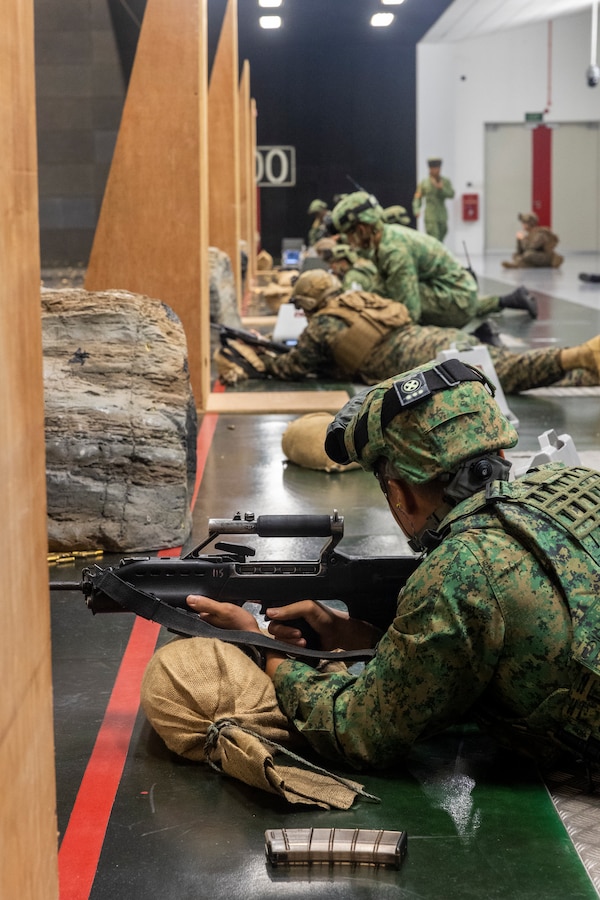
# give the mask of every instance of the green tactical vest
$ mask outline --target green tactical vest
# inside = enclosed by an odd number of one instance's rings
[[[520,542],[538,561],[561,592],[570,611],[573,629],[572,657],[578,664],[579,674],[562,709],[564,730],[554,735],[557,741],[584,758],[600,763],[600,473],[580,467],[567,468],[561,463],[552,463],[540,467],[511,482],[492,482],[486,490],[461,503],[444,521],[443,531],[453,521],[463,523],[464,518],[487,509],[497,517],[507,533]]]

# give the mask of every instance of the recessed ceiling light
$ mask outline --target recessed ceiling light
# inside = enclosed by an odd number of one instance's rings
[[[391,13],[376,13],[371,17],[370,24],[374,27],[386,27],[390,25],[394,20],[395,16]]]
[[[280,28],[282,24],[282,20],[280,16],[260,16],[259,21],[260,27],[267,29],[275,29]]]
[[[283,0],[259,0],[259,6],[265,8],[276,8],[282,5]],[[400,0],[401,3],[404,0]]]
[[[381,0],[382,4],[385,5],[398,5],[402,4],[405,0]]]

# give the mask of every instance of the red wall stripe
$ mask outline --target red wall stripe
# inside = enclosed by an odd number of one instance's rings
[[[146,666],[155,649],[161,626],[136,617],[119,669],[103,721],[81,783],[58,854],[60,900],[88,900],[96,873],[108,824],[130,745],[133,730],[138,713],[141,681]],[[218,414],[206,414],[203,419],[197,438],[197,470],[192,502],[193,509],[198,493],[218,419]],[[171,551],[161,551],[158,555],[179,555],[181,547]],[[218,384],[212,389],[221,393],[225,388]]]
[[[540,225],[551,227],[552,215],[552,129],[544,125],[541,125],[532,130],[532,211],[538,215]]]

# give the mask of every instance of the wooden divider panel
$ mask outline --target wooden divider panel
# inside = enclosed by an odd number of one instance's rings
[[[240,155],[238,34],[237,0],[228,0],[209,82],[208,99],[209,192],[209,245],[217,247],[230,257],[239,303],[241,303],[241,276],[240,253],[241,223],[240,204]]]
[[[118,137],[84,285],[88,290],[125,289],[159,298],[172,307],[182,321],[187,337],[191,378],[197,406],[204,410],[209,389],[210,363],[208,240],[207,46],[207,0],[148,0]]]
[[[242,68],[239,89],[240,152],[239,158],[240,168],[240,221],[241,237],[248,255],[248,262],[247,277],[249,282],[253,275],[251,261],[254,256],[253,243],[253,232],[251,196],[254,188],[254,165],[251,166],[252,136],[250,85],[250,63],[245,59]]]
[[[0,251],[0,353],[2,372],[0,383],[0,470],[2,474],[2,516],[0,520],[0,540],[4,553],[2,585],[2,627],[0,631],[0,855],[0,897],[51,900],[58,897],[56,811],[52,706],[50,630],[45,501],[45,452],[41,328],[35,101],[33,0],[6,0],[0,6]]]

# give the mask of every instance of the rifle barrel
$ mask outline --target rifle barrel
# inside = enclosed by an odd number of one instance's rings
[[[63,591],[68,591],[73,590],[82,591],[82,581],[51,581],[49,584],[50,590]]]

